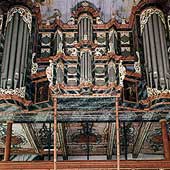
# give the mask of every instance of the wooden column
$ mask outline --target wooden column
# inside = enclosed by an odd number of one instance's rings
[[[54,170],[57,170],[56,161],[57,163],[57,99],[55,95],[54,100]]]
[[[5,141],[6,139],[5,146],[4,161],[9,161],[10,157],[11,143],[12,129],[12,122],[8,122],[7,125],[7,130],[6,137]]]
[[[164,156],[166,160],[170,160],[170,148],[168,138],[168,134],[166,124],[167,123],[165,119],[161,119],[163,120],[160,120],[162,132],[163,145],[164,151]]]
[[[119,131],[119,120],[118,109],[119,99],[120,98],[116,97],[116,136],[117,150],[117,170],[120,170],[120,146]]]

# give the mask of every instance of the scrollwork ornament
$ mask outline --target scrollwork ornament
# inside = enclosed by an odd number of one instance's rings
[[[20,7],[16,7],[12,8],[12,9],[8,11],[6,25],[7,28],[7,24],[11,21],[13,16],[14,16],[15,13],[19,13],[21,17],[22,17],[24,22],[28,25],[28,28],[31,35],[32,18],[32,15],[30,11],[28,9]]]
[[[18,96],[22,98],[25,98],[25,94],[26,88],[24,87],[20,87],[22,88],[10,89],[4,89],[0,88],[0,94],[3,95],[14,95]]]
[[[49,86],[53,86],[53,82],[54,70],[54,64],[51,59],[50,61],[49,59],[50,64],[46,69],[46,73],[48,81],[50,82]]]
[[[145,25],[148,21],[151,16],[151,15],[156,14],[159,16],[166,28],[166,24],[164,15],[162,11],[156,8],[150,8],[145,10],[141,13],[140,17],[141,31],[142,34]]]
[[[138,51],[136,51],[136,54],[138,58],[138,61],[134,63],[135,72],[138,73],[142,74],[141,73],[140,60],[140,56]]]
[[[35,53],[33,53],[32,58],[32,66],[31,73],[34,74],[37,72],[38,68],[38,64],[34,62]]]
[[[167,90],[159,90],[155,88],[153,88],[147,87],[147,91],[148,97],[161,95],[162,94],[170,94],[170,90],[165,89]]]
[[[120,60],[119,67],[119,85],[123,87],[123,82],[125,78],[126,72],[126,68],[123,66],[122,61],[123,60]]]

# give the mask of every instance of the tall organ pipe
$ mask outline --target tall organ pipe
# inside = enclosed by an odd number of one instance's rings
[[[12,41],[12,31],[13,19],[12,19],[8,26],[6,34],[5,43],[3,56],[2,65],[1,81],[1,86],[2,88],[6,88],[8,74],[7,71],[8,73],[8,68],[6,68],[8,65],[9,60],[10,56],[11,44],[10,42]]]
[[[20,50],[22,47],[23,41],[22,43],[23,39],[23,35],[24,36],[23,32],[23,28],[24,24],[22,19],[20,22],[19,28],[20,28],[19,32],[20,30],[21,34],[19,34],[18,38],[18,42],[16,54],[16,65],[20,66],[18,65],[22,64],[20,63],[20,59],[22,55],[22,51]],[[15,67],[14,83],[14,88],[17,88],[17,83],[20,78],[19,75],[19,70],[20,72],[19,67]]]
[[[159,65],[163,66],[162,58],[159,56],[162,56],[161,45],[160,36],[156,36],[159,35],[159,27],[154,27],[154,32],[155,42],[155,46],[157,50],[156,51],[157,53],[156,54],[158,65],[159,79],[159,83],[161,88],[164,89],[166,84],[165,82],[164,75],[165,75],[164,72],[163,67],[159,67]],[[157,24],[155,25],[158,25],[158,18],[155,13],[152,17],[153,17],[153,22]]]
[[[152,77],[153,75],[152,63],[151,65],[152,61],[152,60],[150,48],[147,48],[150,46],[149,41],[149,37],[148,36],[149,32],[148,25],[146,25],[146,32],[144,34],[146,39],[144,43],[146,43],[146,49],[147,53],[146,57],[148,60],[148,73],[146,73],[150,75],[148,75],[149,79],[149,83],[147,83],[151,86],[149,87],[153,87]]]
[[[141,15],[140,21],[141,25],[141,31],[143,39],[144,51],[145,61],[145,65],[149,67],[147,68],[146,66],[147,81],[149,87],[154,88],[165,90],[163,89],[169,89],[169,63],[167,47],[166,41],[165,26],[165,20],[164,15],[162,11],[156,8],[148,8],[143,11]]]
[[[152,15],[149,19],[148,23],[149,31],[149,37],[148,35],[149,39],[150,46],[151,52],[152,63],[153,71],[153,77],[154,83],[156,88],[158,88],[158,69],[157,71],[158,67],[156,53],[157,49],[155,47],[154,34],[153,30],[154,32],[153,28]]]
[[[20,88],[24,86],[25,84],[24,79],[26,71],[28,52],[29,38],[31,33],[32,17],[31,13],[27,8],[19,6],[18,6],[9,10],[7,15],[6,28],[5,44],[4,49],[2,64],[1,79],[1,88],[6,89],[11,89]]]
[[[27,62],[28,49],[29,39],[29,34],[27,34],[28,30],[27,26],[25,26],[24,29],[24,35],[23,39],[24,43],[24,49],[22,51],[21,64],[22,66],[20,70],[21,78],[20,76],[20,80],[19,83],[21,88],[23,86],[25,81],[24,82],[25,78],[26,68],[27,64],[26,66]]]
[[[143,35],[143,40],[145,40],[144,44],[143,42],[144,48],[144,52],[145,64],[145,68],[147,73],[149,73],[149,68],[147,67],[149,67],[148,63],[147,54],[146,42],[145,33]],[[150,79],[148,74],[146,74],[147,78],[147,82],[149,83],[150,86]],[[147,27],[143,28],[146,29],[147,29]],[[145,30],[145,32],[146,32],[146,31]]]
[[[11,52],[10,56],[9,65],[10,66],[8,70],[7,88],[15,88],[13,87],[14,85],[14,76],[13,78],[14,72],[14,68],[17,67],[16,62],[15,63],[17,49],[18,37],[19,31],[18,33],[19,27],[18,29],[19,23],[19,15],[17,12],[14,16],[13,31],[12,37],[11,48]],[[19,50],[21,50],[20,48]]]
[[[161,46],[162,56],[164,69],[165,77],[167,88],[168,90],[170,87],[170,82],[168,76],[170,73],[169,61],[167,47],[166,36],[164,26],[163,28],[162,23],[160,19],[161,18],[158,18],[159,28],[160,36],[161,44],[160,42]]]
[[[91,57],[92,57],[89,51],[83,51],[81,54],[81,82],[91,82],[92,80],[92,70]]]

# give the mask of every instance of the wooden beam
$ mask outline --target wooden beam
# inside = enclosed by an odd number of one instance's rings
[[[57,170],[57,164],[56,166],[57,158],[57,99],[58,98],[54,97],[54,170]]]
[[[58,127],[57,125],[58,129],[58,134],[61,147],[61,149],[63,153],[63,159],[66,160],[68,159],[67,150],[65,136],[64,128],[62,123],[58,123]]]
[[[119,115],[118,111],[119,99],[120,98],[116,97],[116,140],[117,154],[117,170],[120,170],[120,144],[119,129]]]
[[[38,154],[34,151],[36,150],[32,148],[14,148],[16,149],[12,148],[11,147],[10,155],[16,155],[31,154]],[[40,149],[39,151],[39,155],[43,155],[41,156],[45,155],[48,155],[48,151],[43,149]],[[59,156],[63,156],[63,153],[61,149],[60,148],[57,152]],[[4,150],[6,149],[2,148],[0,150],[0,155],[4,155]],[[52,151],[51,149],[50,154],[53,155],[53,150]]]
[[[133,158],[137,158],[139,154],[144,142],[148,132],[150,128],[152,123],[150,122],[145,122],[147,123],[142,123],[140,128],[138,134],[136,141],[133,147],[133,152],[132,154]]]
[[[109,133],[110,131],[108,140],[107,153],[107,159],[111,160],[112,159],[113,149],[115,134],[115,123],[109,123]]]
[[[4,157],[4,161],[9,161],[10,157],[11,145],[12,131],[12,122],[8,122],[7,125],[7,130],[6,137],[5,142],[6,140],[5,145],[5,150]]]
[[[33,129],[32,124],[30,124],[22,123],[21,125],[29,141],[29,142],[34,149],[35,151],[35,153],[40,153],[39,149],[41,148],[37,147],[41,145],[39,143],[37,137],[35,134]]]
[[[108,170],[108,169],[112,170],[116,170],[117,168],[117,160],[107,161],[97,160],[99,161],[57,161],[56,166],[57,164],[57,170],[82,170],[102,170]],[[2,161],[1,163],[0,161],[0,166],[1,170],[46,170],[51,170],[55,167],[54,166],[53,162],[40,161],[34,162],[6,162]],[[145,160],[143,161],[120,161],[120,168],[122,169],[126,169],[131,170],[129,169],[142,170],[149,170],[147,169],[157,170],[162,168],[163,169],[169,170],[170,165],[170,161],[160,160],[152,161]]]
[[[170,149],[168,137],[167,126],[167,121],[165,119],[161,119],[163,120],[160,120],[162,132],[163,145],[164,151],[164,156],[166,160],[170,160]]]

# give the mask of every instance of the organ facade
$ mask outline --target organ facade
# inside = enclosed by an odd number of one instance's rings
[[[42,18],[39,3],[30,1],[29,2],[21,1],[23,2],[10,3],[3,7],[0,6],[0,122],[30,123],[33,128],[35,123],[44,123],[43,129],[48,122],[53,124],[54,120],[53,110],[57,110],[58,131],[57,132],[59,153],[64,159],[68,159],[68,154],[73,155],[75,144],[81,145],[76,153],[83,154],[91,152],[95,154],[107,155],[107,159],[112,159],[116,151],[114,144],[114,133],[116,117],[116,108],[118,107],[120,127],[125,130],[120,130],[121,138],[126,144],[120,142],[124,147],[121,151],[119,156],[123,153],[127,159],[128,152],[134,158],[138,157],[148,133],[152,138],[154,134],[149,133],[149,128],[156,128],[151,122],[157,123],[162,119],[169,121],[170,117],[170,46],[170,7],[167,1],[164,4],[160,1],[146,1],[142,0],[132,7],[131,16],[127,19],[123,18],[119,22],[113,14],[109,21],[105,22],[102,17],[100,9],[90,2],[86,1],[82,1],[72,6],[70,19],[66,22],[62,22],[60,10],[56,12],[52,19],[49,17],[45,22]],[[152,154],[160,154],[168,156],[161,152],[162,145],[159,140],[160,130],[157,139],[154,135],[153,145],[156,149]],[[134,128],[133,135],[133,142],[126,143],[129,138],[127,136],[131,133],[126,132],[126,128],[130,131],[139,122],[138,131]],[[107,124],[101,133],[102,126],[96,124],[101,122]],[[95,146],[104,140],[99,149]],[[24,126],[26,130],[31,129],[30,126]],[[48,144],[50,156],[50,151],[52,144]],[[43,152],[47,148],[42,144]],[[73,127],[65,125],[73,123]],[[82,142],[88,141],[88,146]],[[53,107],[57,104],[57,109]],[[90,134],[90,138],[85,138]],[[125,148],[129,146],[129,151]],[[164,138],[162,143],[165,145]],[[145,147],[144,151],[148,152]],[[160,143],[159,147],[155,147]],[[52,135],[52,132],[47,131]],[[98,131],[93,128],[99,129]]]

